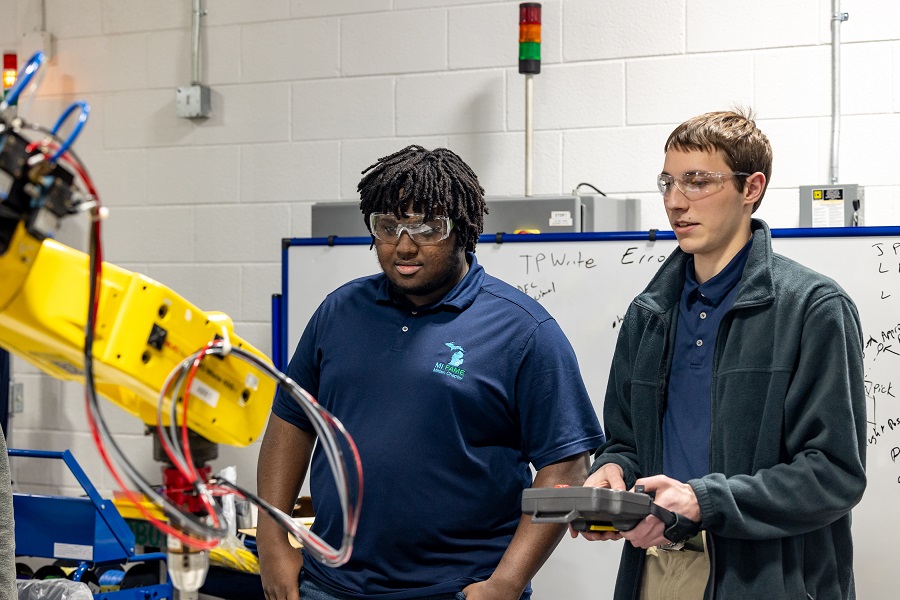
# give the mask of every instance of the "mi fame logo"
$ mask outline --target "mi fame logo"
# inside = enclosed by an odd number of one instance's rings
[[[458,380],[462,380],[465,374],[465,370],[459,367],[464,361],[465,350],[460,346],[453,342],[449,342],[444,344],[450,349],[451,355],[449,361],[445,363],[441,362],[437,362],[434,367],[433,372],[442,374]]]

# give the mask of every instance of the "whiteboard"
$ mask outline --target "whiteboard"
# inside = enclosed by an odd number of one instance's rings
[[[886,598],[894,595],[893,559],[896,540],[900,538],[900,407],[900,232],[900,227],[795,229],[772,230],[774,250],[833,278],[849,293],[859,308],[865,341],[868,452],[867,459],[868,486],[863,499],[853,513],[856,590],[859,598]],[[524,291],[546,306],[572,342],[598,415],[602,416],[602,402],[619,325],[632,298],[641,292],[676,244],[672,232],[661,232],[655,241],[649,241],[647,233],[573,234],[503,235],[499,244],[493,235],[480,237],[476,256],[487,272]],[[289,359],[309,318],[329,291],[354,278],[380,271],[368,238],[336,238],[330,247],[324,238],[284,240],[282,293],[275,335],[282,356]],[[566,537],[533,581],[536,597],[611,599],[622,542],[591,543]]]

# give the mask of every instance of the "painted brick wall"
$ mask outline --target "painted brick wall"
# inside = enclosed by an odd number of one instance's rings
[[[203,28],[202,80],[212,87],[212,117],[199,122],[176,118],[174,87],[190,83],[190,4],[189,0],[45,0],[45,14],[30,0],[0,0],[0,48],[24,52],[21,35],[45,27],[55,37],[55,54],[37,96],[23,115],[48,126],[71,101],[83,98],[93,106],[90,121],[75,147],[94,177],[111,215],[105,226],[106,259],[164,282],[201,308],[227,312],[244,338],[267,352],[271,346],[270,295],[280,290],[280,239],[309,235],[310,202],[354,199],[360,172],[380,156],[411,143],[454,148],[474,167],[489,195],[523,194],[524,84],[517,70],[517,2],[497,0],[207,0]],[[543,73],[535,79],[535,194],[567,193],[584,180],[611,194],[641,198],[644,228],[667,226],[653,179],[663,161],[662,144],[674,125],[692,115],[738,103],[753,106],[776,151],[774,176],[759,215],[775,227],[798,226],[798,185],[828,182],[831,120],[830,0],[759,0],[752,5],[736,0],[550,0],[543,3]],[[842,8],[852,16],[842,27],[841,181],[866,185],[866,224],[900,225],[900,4],[892,0],[844,0]],[[12,420],[11,446],[72,450],[104,494],[115,486],[100,464],[86,429],[79,386],[55,382],[14,358],[14,377],[25,387],[26,409]],[[156,472],[140,422],[107,403],[104,408],[127,453],[153,478]],[[59,469],[13,465],[17,484],[26,491],[72,490]],[[254,488],[256,445],[246,450],[223,448],[215,467],[236,463],[240,481]],[[62,240],[83,248],[86,224],[74,221],[65,225]]]

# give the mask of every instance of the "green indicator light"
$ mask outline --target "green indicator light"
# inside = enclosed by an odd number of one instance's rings
[[[541,44],[538,42],[524,42],[519,44],[519,60],[541,60]]]

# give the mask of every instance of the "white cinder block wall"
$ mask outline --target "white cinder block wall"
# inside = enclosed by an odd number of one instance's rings
[[[112,214],[105,226],[106,259],[164,282],[204,310],[222,310],[234,319],[238,333],[268,353],[271,348],[270,296],[280,290],[280,239],[310,235],[310,202],[354,199],[360,172],[377,158],[411,143],[452,148],[472,165],[490,196],[524,193],[524,81],[517,71],[517,2],[504,0],[204,0],[202,78],[212,89],[212,117],[201,122],[176,118],[174,88],[190,83],[191,0],[0,0],[0,48],[29,56],[21,36],[44,27],[55,38],[55,52],[35,101],[22,101],[23,116],[49,126],[71,101],[83,98],[92,106],[90,121],[76,145]],[[695,114],[739,104],[752,106],[775,147],[774,177],[759,214],[775,227],[798,226],[798,184],[828,183],[831,140],[831,0],[559,0],[543,1],[543,73],[535,79],[535,194],[569,193],[579,182],[590,182],[609,194],[642,198],[642,228],[668,227],[654,181],[663,159],[662,144],[673,125]],[[866,224],[900,225],[900,4],[893,0],[844,0],[850,19],[842,27],[842,97],[840,181],[866,186]],[[26,408],[11,420],[11,446],[73,451],[103,494],[116,487],[100,463],[85,426],[81,386],[52,381],[14,358],[14,379],[25,384]],[[152,478],[156,472],[140,422],[109,404],[104,405],[124,448]],[[15,481],[24,491],[74,491],[60,468],[14,462]],[[240,481],[255,488],[256,444],[247,449],[222,448],[216,467],[236,463]],[[61,239],[83,248],[85,223],[67,222]]]

